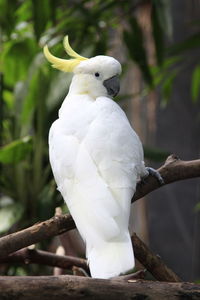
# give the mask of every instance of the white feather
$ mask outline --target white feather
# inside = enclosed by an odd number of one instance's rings
[[[132,246],[128,228],[131,200],[134,193],[138,177],[145,174],[142,145],[138,137],[131,127],[124,113],[118,105],[111,99],[102,95],[102,86],[98,89],[99,84],[90,74],[86,77],[75,75],[71,87],[70,92],[64,101],[59,113],[59,119],[55,121],[51,128],[49,136],[50,160],[52,168],[58,188],[67,204],[79,231],[86,244],[87,255],[92,276],[100,278],[109,278],[125,272],[134,267],[134,259]],[[84,80],[88,81],[89,92],[80,92]],[[94,94],[100,93],[98,97],[94,98]],[[95,91],[91,89],[93,81]]]

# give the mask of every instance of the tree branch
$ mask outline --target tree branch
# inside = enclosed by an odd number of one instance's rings
[[[54,266],[64,269],[70,269],[74,266],[82,268],[86,271],[89,272],[87,261],[84,259],[72,256],[68,256],[58,255],[45,251],[27,248],[23,248],[23,249],[17,251],[11,254],[5,258],[4,259],[0,259],[0,263],[19,263],[30,264],[35,263],[43,265]]]
[[[158,170],[164,181],[164,185],[161,185],[163,186],[170,183],[182,180],[193,178],[200,177],[200,159],[196,160],[188,161],[183,161],[179,159],[176,155],[170,155],[167,159],[164,165],[159,168]],[[153,191],[161,187],[161,186],[158,182],[154,177],[150,176],[146,179],[146,181],[144,185],[142,185],[138,184],[137,187],[136,191],[132,199],[132,203],[139,199],[143,197]]]
[[[4,258],[11,253],[33,244],[35,244],[45,239],[58,235],[75,228],[75,224],[72,218],[69,214],[65,214],[67,215],[56,216],[46,221],[40,223],[36,223],[36,224],[23,230],[5,236],[0,239],[0,258]]]
[[[85,299],[90,300],[94,299],[99,300],[107,299],[112,300],[121,299],[119,300],[136,299],[145,299],[152,300],[161,299],[165,300],[170,299],[170,300],[191,299],[195,300],[200,299],[200,285],[189,283],[174,283],[130,280],[127,281],[95,279],[86,277],[63,275],[61,276],[17,276],[13,277],[9,276],[0,276],[0,299],[4,299],[37,300],[44,299],[42,300],[57,299],[62,300]]]
[[[158,255],[156,255],[140,240],[138,236],[134,233],[132,237],[131,237],[134,249],[134,254],[137,259],[142,265],[146,267],[146,268],[156,279],[160,281],[175,282],[179,282],[182,280],[169,268],[168,268]]]

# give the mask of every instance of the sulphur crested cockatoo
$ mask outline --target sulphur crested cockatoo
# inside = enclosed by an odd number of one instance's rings
[[[70,46],[66,36],[64,42],[65,50],[72,59],[68,60],[57,58],[50,53],[47,46],[44,47],[44,53],[48,61],[56,68],[65,72],[73,72],[74,74],[68,93],[59,111],[59,117],[51,126],[49,134],[49,152],[51,165],[58,189],[62,195],[81,235],[86,244],[86,253],[92,277],[101,278],[110,278],[126,272],[134,267],[134,255],[128,227],[131,204],[131,199],[135,191],[138,179],[148,175],[149,171],[145,168],[143,160],[143,150],[140,140],[135,132],[131,127],[124,112],[112,99],[119,91],[119,76],[121,72],[121,65],[115,58],[107,56],[98,56],[88,59],[77,54]]]

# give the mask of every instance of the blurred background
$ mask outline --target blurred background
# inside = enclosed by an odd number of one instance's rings
[[[69,35],[71,45],[79,53],[87,57],[99,54],[105,54],[113,56],[120,61],[123,67],[120,95],[115,99],[125,111],[131,123],[144,144],[146,165],[159,167],[170,153],[174,153],[182,159],[189,160],[199,158],[200,148],[200,2],[196,0],[136,0],[126,1],[120,0],[94,1],[84,0],[0,0],[0,235],[4,235],[31,225],[35,222],[48,219],[54,215],[56,207],[61,207],[64,212],[68,211],[56,189],[48,159],[48,132],[52,123],[57,117],[57,112],[68,90],[71,78],[69,74],[62,73],[50,67],[43,55],[42,48],[47,42],[53,54],[59,57],[66,57],[62,42],[64,35]],[[136,202],[133,208],[133,228],[155,253],[160,255],[167,265],[185,280],[200,281],[200,179],[195,179],[176,183],[164,187],[145,198]],[[7,275],[34,275],[52,273],[51,269],[35,265],[5,265],[0,267],[0,273]],[[56,242],[52,240],[40,243],[37,247],[55,252]]]

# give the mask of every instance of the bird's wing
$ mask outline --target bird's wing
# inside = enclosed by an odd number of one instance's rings
[[[99,243],[103,240],[108,240],[119,233],[118,225],[113,217],[118,213],[118,206],[113,197],[108,187],[99,174],[97,167],[92,159],[85,146],[84,141],[80,142],[76,136],[66,134],[63,131],[60,121],[56,120],[53,124],[50,130],[49,137],[49,151],[50,161],[53,172],[58,188],[67,204],[69,209],[84,240],[90,240],[96,243]]]
[[[106,184],[107,188],[111,194],[114,202],[118,205],[113,217],[121,231],[126,231],[128,227],[129,216],[130,214],[131,199],[135,191],[137,180],[144,168],[143,161],[143,151],[141,143],[138,137],[131,127],[126,116],[119,106],[111,100],[102,96],[101,98],[96,100],[96,105],[98,108],[98,115],[92,123],[84,140],[85,146],[91,158],[102,181]],[[107,200],[105,197],[105,208],[107,204]]]
[[[74,166],[79,148],[79,141],[75,136],[71,135],[67,135],[63,133],[63,129],[58,118],[52,125],[49,132],[49,156],[50,162],[56,183],[64,198],[67,198],[68,190],[68,184],[66,189],[64,187],[66,183],[70,184],[74,179]]]
[[[143,162],[144,157],[142,145],[139,138],[132,128],[126,116],[119,106],[109,98],[101,97],[96,100],[96,105],[98,108],[98,114],[91,124],[87,134],[84,140],[86,146],[93,160],[96,165],[101,176],[109,187],[116,188],[131,188],[135,190],[136,181],[143,171],[144,167]]]

